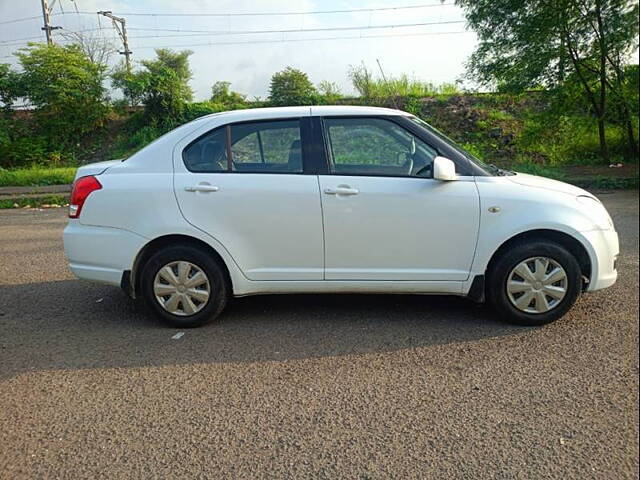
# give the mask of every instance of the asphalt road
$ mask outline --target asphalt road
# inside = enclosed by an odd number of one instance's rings
[[[489,310],[458,298],[391,296],[269,296],[233,300],[219,323],[187,332],[179,339],[171,339],[178,331],[160,326],[146,316],[116,288],[80,282],[68,272],[62,252],[61,233],[66,221],[64,211],[0,211],[0,478],[390,478],[637,478],[638,470],[638,192],[602,194],[621,236],[620,281],[610,290],[584,296],[563,320],[543,328],[517,328],[497,322]]]

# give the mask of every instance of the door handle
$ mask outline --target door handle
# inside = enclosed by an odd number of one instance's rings
[[[326,194],[333,195],[355,195],[359,194],[359,190],[354,188],[346,187],[338,187],[334,188],[328,188],[324,190],[325,195]]]
[[[220,189],[216,186],[208,185],[195,185],[197,186],[185,187],[184,189],[185,191],[190,192],[215,192],[219,190]]]

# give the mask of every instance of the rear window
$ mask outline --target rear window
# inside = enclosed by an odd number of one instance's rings
[[[303,173],[300,120],[264,121],[230,125],[231,162],[227,155],[227,127],[220,127],[204,135],[183,150],[183,159],[187,168],[194,172],[284,173]]]
[[[183,158],[186,168],[193,172],[208,173],[223,172],[228,170],[228,165],[226,147],[226,127],[221,127],[207,133],[191,144],[183,151]]]

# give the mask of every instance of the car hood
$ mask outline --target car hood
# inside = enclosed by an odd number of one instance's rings
[[[538,188],[560,192],[576,196],[587,196],[595,198],[592,194],[576,186],[555,180],[543,177],[527,174],[517,173],[514,175],[507,177],[510,181],[524,186]]]
[[[93,163],[82,166],[78,168],[76,174],[75,179],[85,176],[92,175],[98,175],[105,172],[109,168],[115,165],[119,164],[124,160],[120,159],[115,160],[111,160]]]

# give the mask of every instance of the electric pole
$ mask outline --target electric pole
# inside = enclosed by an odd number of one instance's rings
[[[388,82],[385,75],[380,62],[379,59],[376,59],[376,61],[378,65],[383,79],[386,85],[387,84],[388,86]],[[395,96],[391,96],[393,103],[395,108],[398,109],[398,107]]]
[[[41,3],[43,15],[44,25],[41,29],[45,31],[48,46],[49,45],[53,45],[53,41],[52,34],[51,35],[52,30],[60,29],[62,27],[55,27],[51,26],[50,19],[50,14],[55,4],[56,0],[53,0],[50,7],[47,0],[41,0]]]
[[[129,74],[131,70],[130,55],[133,53],[129,49],[126,28],[126,22],[124,18],[120,17],[114,16],[111,11],[98,11],[97,13],[111,19],[114,27],[121,39],[123,44],[123,50],[118,53],[125,55],[126,69]]]

